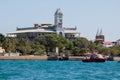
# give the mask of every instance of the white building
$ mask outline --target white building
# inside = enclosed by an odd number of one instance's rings
[[[17,28],[16,31],[7,33],[7,36],[10,37],[24,38],[28,38],[32,39],[38,36],[48,34],[59,34],[67,38],[68,39],[73,39],[77,37],[80,37],[80,33],[78,32],[76,27],[72,28],[67,28],[63,27],[62,23],[63,25],[63,14],[60,9],[57,9],[55,13],[54,18],[55,22],[54,20],[54,25],[52,24],[39,24],[41,25],[37,24],[33,24],[35,25],[33,27],[21,28]]]
[[[116,45],[120,45],[120,40],[119,38],[116,42]]]
[[[107,42],[103,42],[103,46],[107,48],[107,47],[111,47],[114,46],[114,43],[109,41],[105,41]]]

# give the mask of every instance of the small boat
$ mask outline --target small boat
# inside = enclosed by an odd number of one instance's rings
[[[83,58],[82,62],[105,62],[107,60],[100,54],[92,54],[88,55],[84,60]]]
[[[114,61],[114,58],[111,56],[109,56],[105,58],[107,59],[105,60],[110,61]]]

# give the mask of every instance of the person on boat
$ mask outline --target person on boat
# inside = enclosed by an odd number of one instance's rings
[[[95,54],[91,54],[90,59],[98,59],[98,56]]]
[[[94,50],[92,54],[90,55],[90,59],[98,59],[99,58],[97,53],[98,52]]]

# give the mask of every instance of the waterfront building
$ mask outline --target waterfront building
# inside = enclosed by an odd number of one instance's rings
[[[102,32],[102,28],[100,31],[98,29],[97,31],[95,39],[95,43],[99,43],[103,44],[104,40],[105,40],[104,36]]]
[[[47,24],[49,23],[41,24],[34,24],[34,26],[32,27],[21,28],[17,28],[16,31],[7,33],[7,36],[10,37],[25,38],[34,39],[36,37],[47,34],[58,34],[63,36],[68,39],[73,39],[77,37],[80,37],[80,33],[78,32],[76,27],[72,28],[67,28],[63,27],[63,14],[60,9],[57,9],[54,15],[54,24]]]
[[[119,38],[116,42],[116,45],[120,46],[120,40]]]
[[[114,46],[114,43],[109,41],[105,41],[107,42],[103,42],[103,46],[107,48],[107,47],[111,47]]]

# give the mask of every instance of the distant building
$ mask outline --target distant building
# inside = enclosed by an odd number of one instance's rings
[[[105,38],[102,32],[102,28],[100,31],[98,29],[95,37],[95,41],[93,42],[98,43],[100,43],[104,46],[102,47],[106,47],[106,48],[114,46],[116,43],[114,42],[109,41],[105,41]]]
[[[105,40],[104,36],[102,32],[102,28],[99,32],[99,29],[96,34],[95,41],[95,43],[99,43],[103,44],[104,40]]]
[[[107,42],[103,42],[103,46],[106,47],[110,47],[114,46],[114,43],[109,41],[105,41]]]
[[[21,28],[17,28],[15,32],[13,32],[7,33],[7,36],[10,37],[25,38],[33,39],[34,38],[38,36],[44,35],[47,34],[58,34],[63,36],[67,38],[68,39],[73,39],[77,37],[80,37],[80,33],[78,32],[76,27],[72,28],[67,28],[63,27],[63,14],[60,9],[57,9],[54,15],[54,24],[47,24],[49,23],[41,24],[34,24],[34,26],[32,27]]]
[[[116,42],[117,43],[115,44],[120,46],[120,40],[119,38]]]
[[[112,42],[114,46],[120,46],[120,39],[117,40],[113,42]]]

